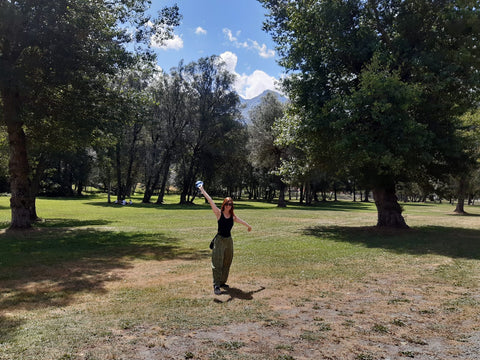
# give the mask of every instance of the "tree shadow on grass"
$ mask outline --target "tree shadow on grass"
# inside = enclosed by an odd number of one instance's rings
[[[12,336],[12,335],[15,331],[15,329],[22,325],[22,321],[21,320],[8,318],[6,316],[0,315],[0,343],[6,342],[10,340]]]
[[[132,267],[131,260],[140,259],[161,261],[171,259],[197,260],[207,258],[210,254],[209,249],[200,251],[179,246],[179,239],[161,233],[153,234],[100,231],[92,228],[72,229],[71,226],[84,226],[88,223],[68,220],[55,222],[53,228],[49,226],[31,231],[0,233],[0,314],[6,310],[20,309],[33,310],[41,308],[65,306],[71,303],[78,293],[86,292],[102,294],[106,293],[106,283],[119,280],[116,270],[128,269]],[[8,337],[8,333],[18,326],[6,317],[0,317],[0,325],[3,329],[0,333],[0,342]],[[99,225],[95,221],[89,225]]]
[[[292,209],[310,211],[319,211],[323,210],[328,211],[358,211],[367,210],[375,211],[374,204],[370,202],[366,202],[340,201],[322,201],[309,205],[302,205],[297,203],[289,204],[286,209]]]
[[[116,209],[120,211],[123,210],[147,209],[168,210],[203,210],[210,209],[210,204],[202,202],[198,203],[181,204],[177,203],[173,204],[163,204],[149,203],[135,202],[131,205],[126,205],[116,204],[104,202],[89,202],[85,204],[100,207],[106,207]],[[269,205],[267,204],[263,205],[263,203],[255,201],[255,205],[251,205],[243,200],[234,200],[236,210],[237,209],[274,209],[276,208],[273,203]],[[219,207],[221,206],[223,199],[219,199],[215,198],[214,201]]]
[[[246,209],[281,210],[285,209],[290,210],[319,211],[323,210],[332,211],[347,211],[370,210],[374,211],[374,204],[370,202],[336,201],[321,201],[310,205],[300,204],[298,202],[288,201],[286,208],[279,208],[276,201],[256,200],[245,200],[234,200],[235,209]],[[135,202],[131,205],[124,205],[105,202],[92,201],[85,204],[94,206],[114,208],[119,210],[138,209],[144,209],[146,208],[162,210],[200,210],[211,209],[208,203],[178,204],[165,204],[147,203]],[[222,204],[223,199],[219,198],[213,198],[218,207]]]
[[[36,227],[43,228],[64,228],[73,227],[94,226],[103,226],[107,225],[111,223],[111,221],[100,219],[79,220],[77,219],[53,218],[49,218],[47,219],[43,219],[36,223]]]
[[[304,230],[304,234],[321,238],[331,239],[335,241],[354,243],[359,243],[369,248],[381,248],[399,254],[403,253],[416,255],[431,254],[436,254],[456,258],[473,259],[480,260],[480,230],[461,228],[434,226],[425,226],[417,227],[407,230],[380,229],[375,227],[352,227],[330,226],[317,226],[319,227],[308,228]]]
[[[447,216],[467,217],[480,217],[480,214],[470,213],[469,212],[459,213],[452,212],[452,213],[447,214]]]
[[[29,234],[33,231],[34,232],[38,228],[67,228],[72,227],[95,226],[100,226],[109,225],[110,221],[98,219],[99,220],[80,220],[76,219],[54,218],[49,218],[47,219],[41,219],[35,223],[34,228],[24,232],[25,234]],[[12,230],[8,229],[10,222],[0,222],[0,229],[5,229],[7,234],[18,234],[22,231],[16,230]]]

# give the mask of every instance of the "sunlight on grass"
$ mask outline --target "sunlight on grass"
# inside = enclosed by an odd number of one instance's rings
[[[307,305],[313,297],[336,297],[334,291],[348,284],[363,284],[377,280],[386,274],[403,274],[408,285],[421,287],[426,283],[477,290],[480,265],[480,208],[469,207],[470,216],[453,216],[453,206],[446,204],[405,204],[405,214],[410,231],[375,230],[376,212],[374,204],[341,202],[304,207],[294,203],[284,209],[262,202],[237,201],[236,213],[252,225],[252,232],[237,224],[233,230],[235,253],[231,273],[232,280],[248,285],[252,290],[233,289],[234,298],[224,302],[212,301],[209,242],[217,230],[215,216],[203,199],[197,199],[194,205],[178,206],[178,197],[169,194],[166,205],[143,204],[136,197],[132,206],[108,205],[104,196],[93,196],[76,199],[37,199],[37,210],[42,219],[31,232],[2,231],[0,237],[0,359],[100,358],[114,358],[129,348],[129,341],[141,333],[152,347],[164,346],[162,338],[172,333],[245,322],[283,323],[266,299],[257,299],[253,294],[262,294],[265,284],[276,290],[284,286],[309,285],[302,295]],[[454,311],[478,307],[478,298],[464,294],[444,302],[444,308]],[[298,336],[313,342],[329,333],[333,324],[321,322],[325,327],[320,335],[306,330]],[[7,197],[0,197],[0,222],[7,228],[10,215]],[[87,350],[93,341],[103,345],[97,350]],[[388,304],[394,306],[410,303],[409,299]],[[330,285],[330,289],[316,289],[317,284]],[[404,299],[402,295],[392,295],[389,299]],[[356,323],[348,319],[341,324]],[[115,347],[107,346],[114,341]]]

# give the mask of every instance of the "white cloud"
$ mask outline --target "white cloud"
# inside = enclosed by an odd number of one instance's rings
[[[159,43],[158,38],[152,37],[151,40],[151,46],[162,50],[179,50],[183,48],[183,39],[178,35],[174,34],[173,38],[160,42]]]
[[[225,29],[224,27],[223,32],[231,42],[237,42],[237,38],[233,36],[233,35],[230,29],[226,28]]]
[[[242,91],[241,95],[247,99],[252,98],[260,94],[264,91],[269,89],[278,91],[275,84],[277,80],[273,77],[260,70],[255,70],[252,74],[248,75],[243,74],[241,77],[241,81]]]
[[[226,51],[219,56],[221,60],[225,63],[226,68],[229,72],[234,73],[236,74],[235,70],[237,63],[238,59],[237,55],[229,51]]]
[[[200,26],[196,28],[195,33],[195,34],[200,35],[206,35],[207,33],[207,31],[201,27]]]
[[[242,48],[251,49],[257,51],[259,55],[263,58],[270,58],[275,56],[275,51],[267,48],[266,44],[261,45],[256,41],[249,39],[242,42],[238,41],[238,37],[234,36],[231,30],[227,28],[223,28],[223,32],[230,42],[232,42],[234,46],[238,48]],[[237,31],[237,36],[239,36],[241,32]]]
[[[261,47],[256,41],[252,41],[253,47],[258,51],[259,55],[263,58],[270,58],[275,56],[275,54],[274,50],[268,49],[267,48],[266,44],[262,44]]]
[[[227,70],[236,75],[236,80],[234,86],[235,89],[240,96],[244,98],[249,99],[261,94],[264,91],[268,89],[278,91],[275,84],[277,80],[275,78],[260,70],[256,70],[251,74],[238,74],[236,71],[236,67],[238,60],[237,55],[229,51],[226,51],[220,55],[220,59],[224,61]]]

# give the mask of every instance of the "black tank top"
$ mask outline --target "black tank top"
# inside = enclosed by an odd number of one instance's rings
[[[222,236],[223,237],[229,237],[231,236],[231,232],[230,232],[233,226],[233,216],[231,216],[228,219],[224,217],[223,212],[221,212],[221,216],[218,220],[218,234]]]

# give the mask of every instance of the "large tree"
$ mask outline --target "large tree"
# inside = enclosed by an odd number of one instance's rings
[[[149,89],[153,101],[152,106],[152,115],[146,126],[145,184],[144,203],[149,203],[155,190],[160,189],[156,204],[163,204],[167,181],[170,174],[170,169],[178,153],[182,151],[182,145],[185,139],[184,131],[193,117],[190,103],[193,97],[190,83],[186,80],[185,67],[182,60],[178,67],[171,69],[170,74],[162,73],[151,83]]]
[[[475,184],[478,180],[478,174],[479,170],[478,161],[480,157],[480,111],[476,110],[475,112],[468,113],[461,117],[460,121],[463,125],[459,132],[461,137],[464,150],[465,151],[459,154],[463,161],[458,162],[462,165],[457,167],[457,171],[453,174],[452,178],[457,200],[457,204],[454,212],[461,214],[465,214],[464,203],[468,196],[468,194],[474,192]]]
[[[274,181],[278,186],[280,191],[278,205],[280,207],[286,207],[285,196],[285,184],[282,180],[282,178],[274,172],[278,169],[285,154],[285,148],[275,142],[275,133],[273,127],[276,121],[282,117],[284,113],[284,106],[273,93],[268,93],[262,98],[261,102],[250,111],[250,116],[252,123],[249,127],[249,141],[250,159],[255,167],[259,168],[263,168],[265,173],[272,177]]]
[[[151,19],[145,15],[150,2],[146,0],[135,1],[123,0],[110,1],[96,0],[89,1],[57,0],[44,1],[32,0],[0,1],[0,94],[2,102],[3,120],[8,136],[10,156],[9,169],[11,196],[10,200],[12,215],[11,228],[29,228],[31,224],[30,208],[34,202],[34,195],[31,188],[29,158],[27,146],[31,133],[25,130],[37,127],[42,123],[48,126],[47,120],[56,120],[55,112],[48,114],[36,114],[39,94],[55,93],[64,94],[74,90],[81,94],[89,93],[93,89],[96,93],[104,82],[98,80],[106,74],[112,74],[119,69],[132,64],[134,58],[123,45],[132,41],[141,44],[141,40],[148,40],[155,32],[161,36],[169,33],[170,26],[176,25],[178,21],[178,7],[164,9],[158,19]],[[136,30],[133,35],[129,30],[129,24]],[[51,121],[52,129],[58,125]],[[70,128],[75,127],[76,123],[72,121]],[[95,104],[90,104],[90,108],[95,108]],[[149,55],[147,50],[144,54]]]
[[[480,33],[480,10],[476,1],[378,0],[293,1],[289,0],[260,0],[269,11],[265,26],[279,46],[280,62],[290,73],[283,85],[292,102],[292,121],[285,126],[285,132],[293,135],[306,151],[312,164],[325,167],[342,164],[346,173],[355,174],[364,185],[372,189],[378,212],[378,226],[407,227],[395,192],[396,182],[415,179],[419,175],[442,176],[453,163],[461,159],[462,145],[458,135],[458,116],[477,104],[479,92],[480,49],[477,44]]]
[[[196,191],[194,184],[197,176],[202,176],[204,180],[213,179],[215,173],[215,169],[221,166],[232,166],[232,164],[224,164],[222,160],[222,149],[231,145],[226,135],[238,128],[239,124],[236,120],[239,118],[239,97],[233,89],[234,75],[226,70],[225,65],[217,56],[209,56],[187,65],[187,77],[192,87],[191,118],[185,130],[185,140],[182,155],[177,165],[177,182],[181,190],[180,203],[190,203],[195,196]]]

